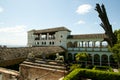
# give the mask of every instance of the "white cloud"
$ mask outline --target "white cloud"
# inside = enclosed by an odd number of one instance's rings
[[[26,26],[22,25],[18,26],[12,27],[8,27],[0,28],[0,32],[11,33],[23,32],[24,31]]]
[[[1,6],[0,8],[0,12],[1,14],[4,10]]]
[[[85,24],[86,22],[82,20],[80,20],[76,23],[79,24]]]
[[[4,22],[0,22],[0,26],[2,24],[4,24]]]
[[[89,4],[82,4],[84,5],[80,5],[76,11],[78,14],[84,14],[90,12],[90,9],[93,7]]]
[[[27,35],[26,26],[24,25],[18,25],[20,26],[10,27],[0,27],[0,46],[1,44],[4,45],[26,45],[27,43]]]

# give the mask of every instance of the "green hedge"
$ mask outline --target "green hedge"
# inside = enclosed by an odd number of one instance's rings
[[[66,76],[63,80],[80,80],[82,76],[82,78],[88,78],[94,80],[120,80],[120,74],[118,73],[113,72],[101,71],[97,70],[83,69],[76,69],[74,70]]]
[[[113,72],[113,71],[112,67],[108,66],[95,66],[94,65],[93,70],[99,70],[106,71]]]

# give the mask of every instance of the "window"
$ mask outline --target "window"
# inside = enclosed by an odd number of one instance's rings
[[[63,38],[62,34],[61,37],[62,38]]]
[[[39,45],[39,42],[35,42],[36,45]]]
[[[51,45],[51,42],[48,43]]]
[[[39,42],[37,42],[37,45],[39,45]]]
[[[54,45],[54,42],[52,42],[52,45]]]
[[[46,42],[42,42],[42,45],[46,45]]]

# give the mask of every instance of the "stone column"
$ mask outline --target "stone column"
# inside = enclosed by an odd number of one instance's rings
[[[47,33],[47,40],[49,40],[49,33]]]
[[[92,65],[94,65],[94,54],[90,55],[92,56]]]
[[[74,53],[72,53],[72,60],[74,60]]]
[[[83,41],[81,41],[82,45],[82,49],[83,47]]]
[[[102,51],[102,42],[100,42],[100,51]]]
[[[88,49],[90,47],[89,44],[90,41],[88,41]]]
[[[92,44],[92,49],[94,52],[95,45],[95,41],[93,41]]]
[[[108,66],[110,66],[110,55],[108,55]]]
[[[102,65],[102,61],[101,56],[100,54],[100,67]]]
[[[41,41],[41,37],[42,35],[41,33],[39,38],[40,38]]]

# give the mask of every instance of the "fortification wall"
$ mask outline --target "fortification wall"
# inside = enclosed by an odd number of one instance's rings
[[[40,51],[39,48],[35,47],[24,47],[20,48],[0,48],[0,66],[8,66],[21,63],[22,62],[27,58],[28,53],[32,52],[37,53],[41,52]]]

